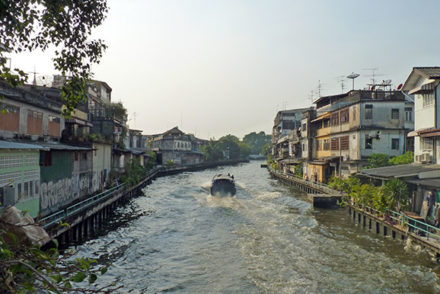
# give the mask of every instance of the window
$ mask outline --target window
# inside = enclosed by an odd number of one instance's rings
[[[51,151],[43,151],[41,152],[40,153],[40,166],[51,166],[52,164],[51,155]]]
[[[391,119],[399,119],[399,109],[391,109]]]
[[[304,144],[302,144],[302,150],[305,151],[306,151],[306,145]]]
[[[429,107],[433,105],[434,103],[434,92],[430,92],[432,93],[428,93],[422,94],[423,102],[423,107]]]
[[[331,141],[331,149],[332,151],[339,150],[339,138],[332,138]]]
[[[337,111],[335,114],[334,112],[331,116],[331,124],[332,126],[336,126],[339,125],[339,114]]]
[[[365,149],[372,149],[373,142],[373,138],[372,138],[368,136],[365,139]]]
[[[399,150],[400,144],[400,139],[398,138],[392,138],[391,145],[392,150]]]
[[[330,150],[330,143],[329,139],[324,139],[323,151],[324,150]]]
[[[323,120],[324,128],[330,127],[330,119],[325,119]]]
[[[317,140],[316,149],[318,151],[322,150],[322,144],[321,140]]]
[[[340,140],[341,150],[349,150],[349,136],[343,136],[345,137],[341,137]]]
[[[365,119],[373,119],[373,105],[369,104],[365,105]]]
[[[352,116],[352,120],[355,121],[356,119],[356,112],[357,110],[355,105],[353,108],[352,114],[353,114]]]
[[[412,107],[406,107],[405,110],[405,120],[409,122],[412,122],[412,111],[413,113]]]
[[[85,151],[82,155],[83,160],[87,160],[87,154]]]
[[[78,152],[74,152],[74,161],[78,161],[79,157],[78,159],[79,155],[78,157]]]
[[[302,131],[306,131],[307,129],[307,124],[305,123],[303,124],[302,125]]]
[[[345,109],[340,112],[340,120],[341,124],[348,123],[349,121],[349,109]]]
[[[421,138],[421,144],[422,150],[432,150],[433,148],[433,140],[430,138]]]

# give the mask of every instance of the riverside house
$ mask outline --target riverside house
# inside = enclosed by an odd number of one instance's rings
[[[413,148],[411,140],[407,138],[407,134],[413,130],[413,103],[402,92],[395,90],[376,89],[378,90],[353,90],[343,94],[321,97],[314,102],[316,106],[316,116],[310,124],[313,141],[312,159],[304,165],[304,175],[309,178],[321,182],[327,182],[330,176],[334,175],[346,177],[357,172],[368,164],[368,158],[374,153],[383,153],[392,156],[398,156]]]

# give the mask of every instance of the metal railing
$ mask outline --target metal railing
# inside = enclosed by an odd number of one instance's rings
[[[440,229],[425,222],[418,220],[403,213],[391,210],[388,210],[386,214],[373,208],[368,206],[363,206],[362,209],[372,213],[373,215],[378,216],[385,215],[384,221],[387,222],[387,217],[393,220],[392,225],[398,224],[404,228],[407,227],[409,232],[412,232],[422,237],[426,236],[427,240],[431,238],[436,240],[440,240]]]
[[[435,240],[440,240],[440,229],[427,223],[413,218],[404,214],[394,211],[389,211],[391,214],[391,218],[403,226],[408,226],[410,232],[413,232],[419,235],[421,233],[425,235],[427,239],[432,238],[437,239]]]
[[[103,201],[109,198],[115,194],[127,188],[125,183],[118,186],[108,189],[103,192],[88,198],[72,205],[64,209],[58,211],[43,218],[39,222],[43,224],[43,228],[47,228],[53,225],[62,221],[68,217],[73,215],[95,204]]]

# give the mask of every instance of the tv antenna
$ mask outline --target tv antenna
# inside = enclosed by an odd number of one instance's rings
[[[36,86],[37,84],[36,75],[40,73],[37,73],[35,67],[34,65],[34,67],[34,71],[32,72],[28,72],[29,74],[33,74],[33,86]]]
[[[353,72],[351,74],[347,76],[348,79],[352,79],[352,90],[354,90],[354,80],[361,75],[358,74]]]
[[[309,97],[311,104],[313,104],[313,100],[314,92],[315,91],[311,90]]]
[[[318,84],[317,89],[318,97],[321,97],[322,86],[322,82],[321,84],[320,80],[318,80]]]
[[[345,76],[342,75],[337,77],[338,79],[339,84],[340,82],[342,93],[344,93],[345,85]]]
[[[364,68],[363,70],[371,71],[371,74],[369,75],[371,78],[372,84],[373,86],[376,85],[376,77],[381,76],[383,76],[383,74],[376,74],[376,70],[377,71],[380,69],[376,67],[377,68]]]

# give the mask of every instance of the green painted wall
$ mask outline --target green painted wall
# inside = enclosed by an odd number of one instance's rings
[[[39,197],[33,197],[35,198],[25,200],[16,204],[16,207],[21,210],[24,211],[28,210],[27,211],[29,212],[30,216],[34,218],[38,216],[40,209],[40,202]]]
[[[52,160],[52,165],[48,166],[41,166],[41,183],[51,181],[55,181],[66,178],[72,178],[74,152],[70,151],[55,151],[51,151],[52,155],[51,162]]]

